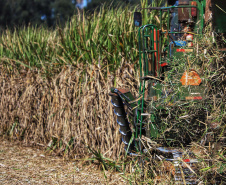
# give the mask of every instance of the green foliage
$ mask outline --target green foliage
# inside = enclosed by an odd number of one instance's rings
[[[108,8],[102,7],[99,12],[95,12],[89,16],[85,16],[85,14],[81,13],[74,15],[70,22],[67,23],[64,29],[59,27],[55,30],[49,30],[43,27],[37,28],[39,27],[30,26],[19,29],[13,31],[7,30],[3,33],[0,39],[0,51],[1,61],[6,65],[16,64],[19,69],[21,65],[31,68],[37,68],[45,73],[52,74],[58,73],[63,65],[69,65],[76,66],[81,63],[85,64],[90,63],[95,63],[98,65],[108,65],[112,70],[117,68],[120,63],[137,62],[138,56],[136,34],[136,30],[133,25],[133,10],[127,8],[114,10],[113,8]]]
[[[43,0],[16,0],[18,1],[10,0],[1,0],[0,5],[0,24],[2,28],[8,27],[9,28],[19,27],[24,25],[26,26],[31,24],[32,25],[40,25],[44,23],[49,27],[54,26],[56,23],[58,19],[62,25],[63,24],[67,21],[69,17],[71,17],[76,9],[75,3],[73,4],[71,0],[47,0],[49,1]]]

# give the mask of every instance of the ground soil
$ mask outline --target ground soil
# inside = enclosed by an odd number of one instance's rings
[[[72,160],[64,160],[63,158],[51,155],[52,156],[46,154],[45,150],[32,147],[25,146],[20,143],[11,142],[0,137],[0,184],[12,184],[10,185],[19,184],[83,184],[126,184],[126,182],[120,174],[109,171],[106,172],[106,177],[104,177],[103,171],[99,170],[97,165],[89,164],[85,164],[84,162]]]

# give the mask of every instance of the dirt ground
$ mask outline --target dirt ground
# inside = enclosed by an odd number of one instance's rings
[[[24,146],[19,143],[11,142],[0,137],[0,184],[9,184],[13,185],[26,184],[78,184],[76,185],[85,184],[127,184],[123,177],[121,177],[119,173],[107,172],[106,173],[107,178],[105,178],[103,172],[98,169],[96,165],[86,165],[81,162],[69,160],[64,160],[60,157],[50,156],[46,155],[45,151],[33,147],[28,147]]]

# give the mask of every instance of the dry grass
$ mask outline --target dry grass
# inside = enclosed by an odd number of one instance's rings
[[[86,184],[126,184],[125,180],[117,174],[110,172],[106,172],[106,178],[104,178],[103,173],[97,169],[96,165],[83,165],[86,164],[82,161],[76,161],[64,160],[61,158],[47,155],[41,150],[36,148],[26,147],[18,143],[14,143],[4,140],[0,139],[1,144],[0,147],[0,184],[40,184],[75,184],[79,185]]]
[[[0,109],[1,113],[0,135],[7,136],[15,140],[20,140],[27,144],[42,145],[52,151],[54,151],[65,157],[69,156],[75,158],[85,156],[88,152],[87,145],[100,151],[107,156],[115,159],[124,152],[123,146],[121,143],[121,137],[118,131],[118,126],[115,122],[115,118],[108,93],[116,80],[118,87],[128,84],[126,87],[133,88],[126,80],[126,71],[133,69],[128,65],[123,67],[124,75],[119,69],[114,76],[110,74],[106,67],[100,69],[98,66],[88,64],[86,65],[81,65],[77,68],[68,67],[64,67],[60,73],[52,78],[45,78],[36,71],[27,70],[9,70],[1,66],[1,75],[0,82],[1,86],[0,95]],[[134,73],[132,75],[138,75]]]

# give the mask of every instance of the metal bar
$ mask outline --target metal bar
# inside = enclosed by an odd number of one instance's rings
[[[160,48],[159,42],[160,34],[159,30],[156,29],[157,35],[155,36],[157,36],[156,40],[157,50],[157,64],[158,76],[160,76],[160,67],[159,54],[160,54],[159,51],[159,46]]]
[[[141,77],[142,75],[142,63],[141,58],[142,60],[141,53],[141,28],[143,27],[140,27],[138,31],[138,39],[139,53],[139,59],[140,73]]]
[[[149,53],[152,53],[151,59],[151,66],[152,64],[151,73],[155,74],[155,72],[158,59],[158,53],[159,49],[158,42],[158,34],[157,27],[154,25],[149,24],[151,25],[147,25],[140,27],[138,34],[139,38],[138,44],[139,42],[139,55],[140,71],[141,77],[143,73],[145,76],[149,74],[149,70],[148,65],[149,65],[148,56]],[[142,80],[140,83],[139,93],[142,97],[138,102],[137,114],[136,121],[136,129],[135,138],[138,138],[138,135],[142,135],[143,115],[142,115],[144,111],[144,104],[145,84],[145,80]]]
[[[177,6],[163,7],[156,7],[142,8],[137,8],[137,10],[147,9],[152,10],[165,10],[172,9],[176,8],[174,9],[179,8],[197,8],[197,6],[189,5],[179,5],[181,6]]]
[[[148,54],[146,51],[145,56],[146,56],[145,61],[146,70],[145,72],[147,75],[149,70],[148,65]],[[145,48],[147,51],[150,45],[150,43],[148,37],[146,37],[146,48]],[[151,30],[148,26],[145,31],[146,31],[146,35],[148,32],[150,35],[150,30]],[[154,50],[152,48],[149,49]]]
[[[152,53],[151,58],[152,58],[151,61],[151,75],[153,75],[154,77],[155,73],[155,53]],[[152,50],[155,50],[154,45],[155,35],[154,31],[155,33],[155,29],[152,29],[151,32],[151,37],[150,42],[151,42],[150,46]],[[150,75],[148,73],[145,75]]]
[[[144,90],[145,86],[145,81],[143,81],[143,91],[142,98],[143,96],[142,101],[142,108],[141,113],[143,112],[144,104],[144,98],[145,88]],[[141,119],[139,120],[141,120],[140,125],[140,138],[142,135],[142,127],[143,117],[141,114]]]
[[[167,30],[170,30],[170,9],[168,9],[168,13],[167,24]],[[167,46],[168,46],[170,42],[169,41],[169,37],[167,37]],[[170,58],[170,53],[168,50],[168,58]]]
[[[160,41],[159,45],[160,49],[160,58],[159,62],[163,61],[162,60],[162,30],[161,32],[162,24],[162,9],[160,12],[160,28],[159,32],[160,36],[159,43]]]
[[[201,3],[200,7],[201,6],[199,13],[199,17],[200,15],[203,16],[204,14],[204,7],[205,7],[203,3],[204,2],[199,2]],[[204,28],[204,18],[201,18],[200,16],[201,24],[201,28],[199,32],[202,33],[202,31]]]
[[[144,33],[146,29],[144,29],[148,26],[146,25],[145,25],[142,30],[142,39],[143,43],[142,41],[143,46],[142,51],[143,49],[143,66],[144,76],[146,72],[146,65],[145,64],[146,58],[145,51],[144,53],[146,46],[146,39],[144,39],[144,37],[145,33]]]
[[[147,53],[158,52],[156,51],[158,50],[147,50],[143,52]]]
[[[164,35],[165,33],[172,34],[183,34],[187,32],[162,32]]]

